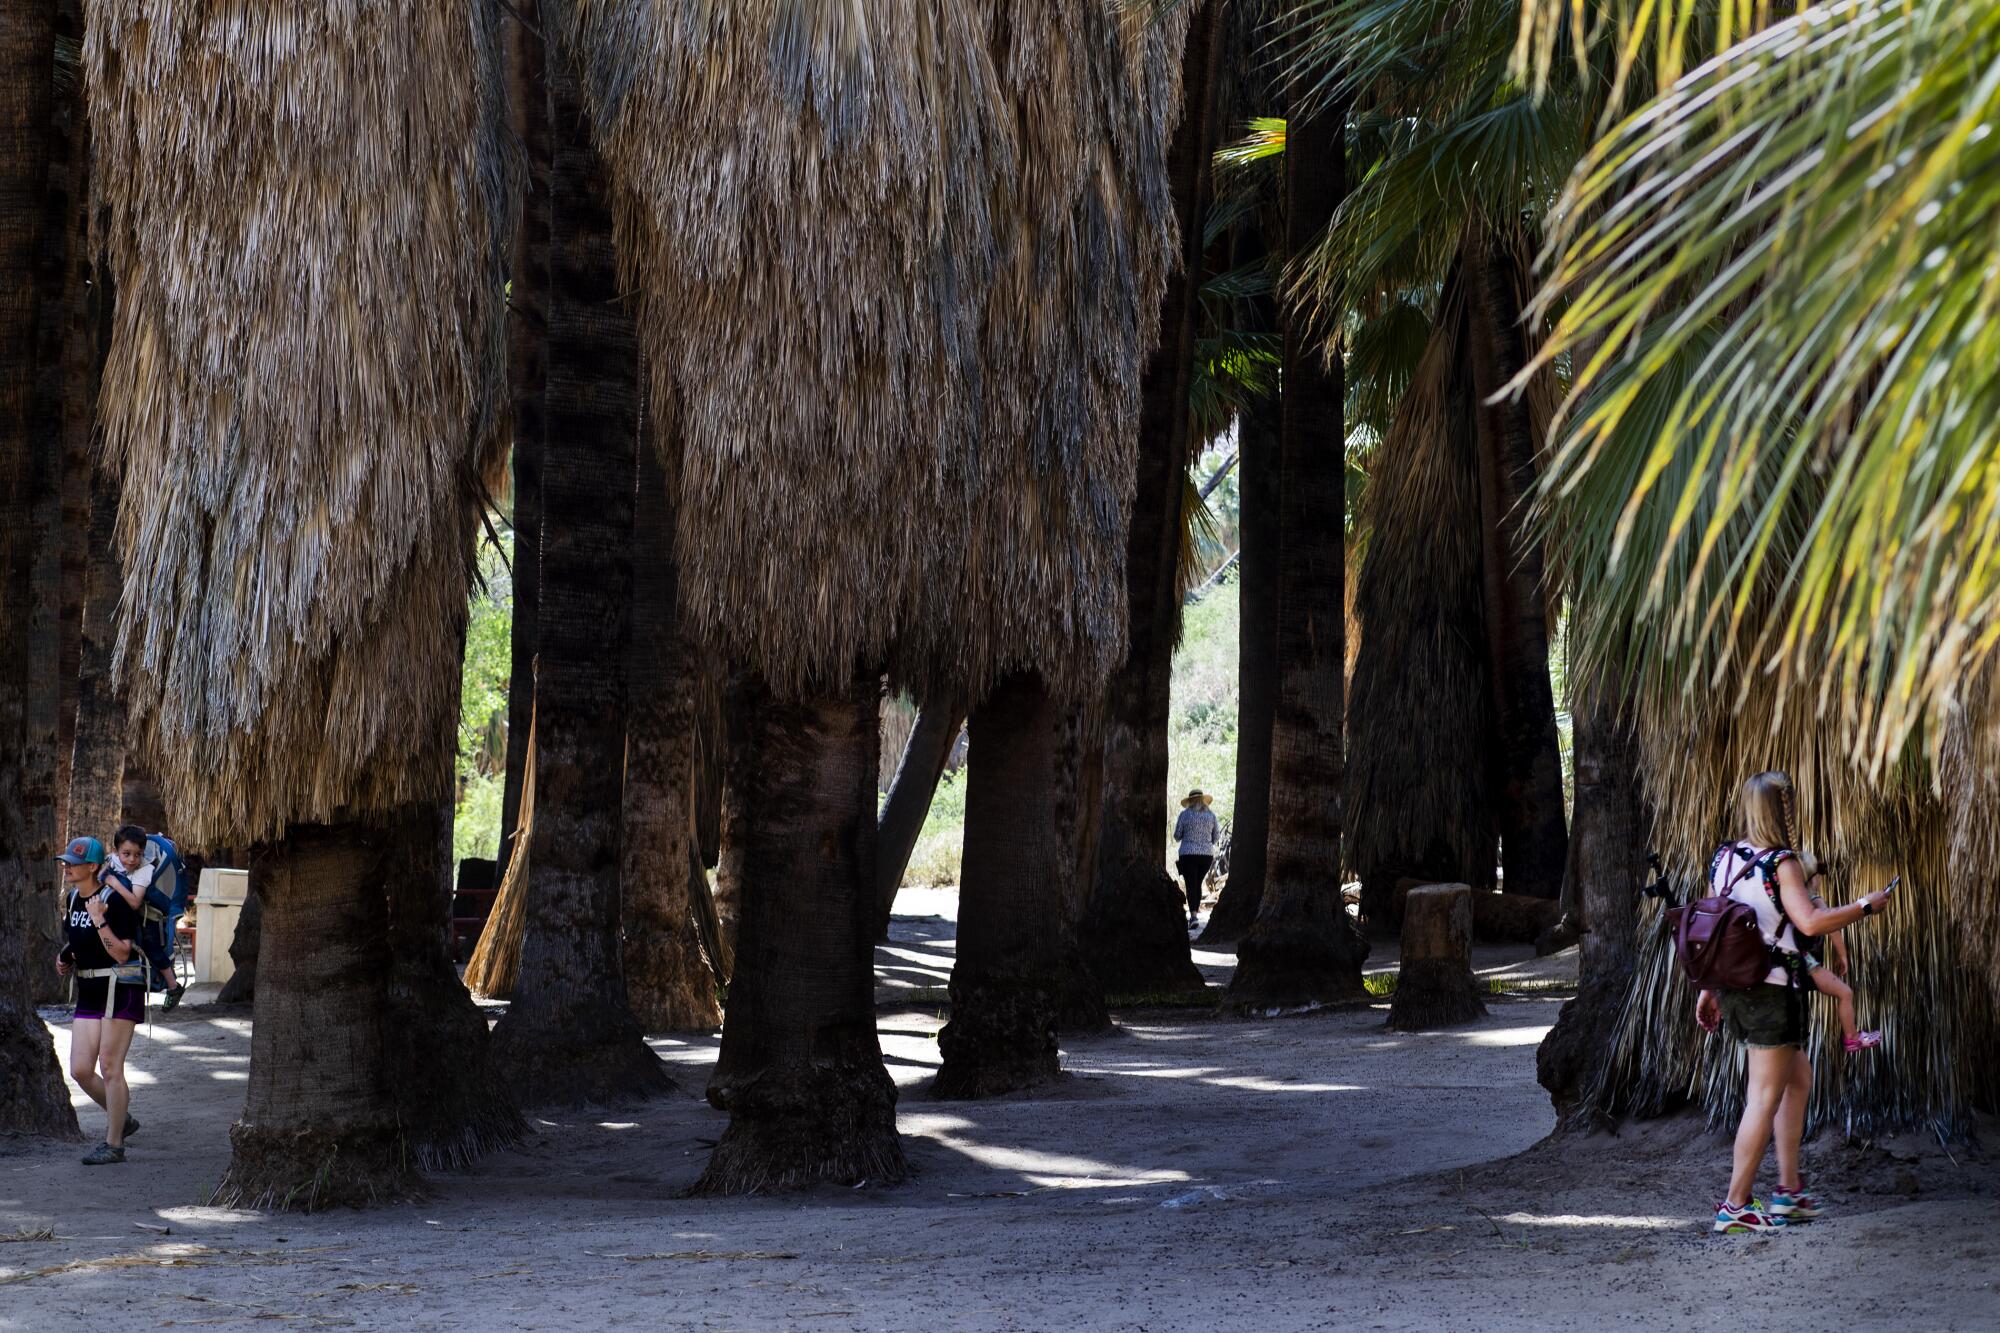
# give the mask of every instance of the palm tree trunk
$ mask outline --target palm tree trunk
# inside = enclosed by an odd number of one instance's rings
[[[262,939],[263,899],[254,867],[248,878],[248,889],[229,950],[233,970],[219,991],[214,1002],[220,1005],[254,1003]]]
[[[1267,883],[1256,921],[1239,945],[1239,964],[1229,987],[1232,1003],[1264,1005],[1352,999],[1364,995],[1360,970],[1370,948],[1347,914],[1342,893],[1341,826],[1345,697],[1345,456],[1342,373],[1337,357],[1328,365],[1320,338],[1294,309],[1281,312],[1284,333],[1276,658],[1278,686],[1272,724]],[[1285,163],[1285,253],[1302,255],[1325,228],[1345,193],[1344,107],[1291,120]]]
[[[53,899],[57,881],[50,862],[60,843],[61,700],[63,693],[63,437],[61,427],[61,334],[65,304],[64,259],[70,226],[65,206],[75,127],[82,122],[80,98],[54,80],[59,6],[32,0],[26,14],[12,20],[8,41],[32,42],[35,49],[19,51],[28,67],[14,66],[9,72],[35,84],[15,104],[34,119],[16,128],[41,140],[18,160],[29,172],[18,181],[18,206],[37,215],[17,219],[25,230],[22,263],[0,268],[0,282],[20,288],[22,328],[19,361],[10,360],[5,374],[20,377],[26,390],[22,423],[28,455],[28,597],[9,603],[5,614],[26,619],[26,686],[23,742],[11,755],[18,764],[28,843],[23,847],[38,893]],[[46,960],[61,945],[54,912],[31,913],[26,944],[34,961]],[[64,987],[46,966],[30,966],[38,1002],[59,1001]]]
[[[1276,624],[1279,509],[1280,430],[1277,403],[1259,402],[1239,420],[1240,457],[1239,704],[1234,795],[1227,879],[1201,939],[1205,945],[1239,940],[1255,919],[1265,891],[1270,800],[1272,727],[1277,691]]]
[[[76,711],[68,803],[72,828],[110,831],[123,819],[123,781],[128,727],[124,697],[113,685],[112,666],[118,608],[122,589],[122,572],[115,547],[115,529],[121,489],[118,476],[101,468],[93,476],[87,540],[89,552]]]
[[[737,794],[743,886],[741,923],[720,1055],[706,1092],[711,1105],[730,1113],[730,1122],[694,1191],[699,1194],[740,1194],[829,1183],[895,1183],[908,1173],[893,1119],[897,1091],[884,1066],[875,1025],[873,983],[875,797],[879,743],[879,686],[874,672],[862,672],[842,694],[795,703],[777,703],[754,681],[743,687],[743,744],[732,749],[729,786]]]
[[[931,1093],[937,1098],[977,1098],[1053,1082],[1060,1074],[1057,1051],[1057,1010],[1062,989],[1064,845],[1058,834],[1055,785],[1060,710],[1036,672],[1006,676],[971,713],[964,865],[960,894],[956,960],[951,977],[952,1017],[939,1036],[942,1063]]]
[[[1559,1116],[1567,1120],[1586,1101],[1604,1062],[1637,965],[1639,898],[1645,848],[1651,832],[1651,811],[1642,789],[1640,749],[1627,702],[1615,698],[1587,700],[1575,717],[1575,814],[1569,851],[1567,895],[1573,896],[1581,926],[1579,992],[1564,1004],[1556,1024],[1537,1049],[1537,1079],[1549,1093]]]
[[[0,763],[0,1072],[0,1130],[74,1138],[78,1131],[49,1035],[31,1006],[54,969],[44,925],[56,919],[54,892],[39,855],[54,832],[48,809],[36,795],[30,759],[36,681],[30,656],[38,509],[49,501],[37,491],[37,459],[32,437],[38,307],[38,237],[43,222],[53,96],[55,4],[50,0],[23,0],[0,9],[0,275],[0,401],[0,609],[0,745],[16,762]]]
[[[459,978],[451,953],[452,813],[447,804],[417,804],[402,811],[388,831],[385,869],[388,970],[384,1058],[402,1132],[419,1166],[425,1170],[455,1169],[522,1138],[527,1127],[493,1066],[487,1020]]]
[[[1104,792],[1103,763],[1103,707],[1101,701],[1092,700],[1068,706],[1059,722],[1053,780],[1054,816],[1060,875],[1058,930],[1062,961],[1058,982],[1057,1023],[1059,1033],[1081,1033],[1107,1030],[1112,1026],[1103,991],[1091,969],[1081,935],[1091,897]]]
[[[222,1207],[315,1209],[415,1198],[423,1192],[409,1144],[399,1126],[399,1099],[385,1041],[390,969],[389,935],[382,884],[399,841],[390,828],[372,823],[288,826],[283,842],[253,852],[253,872],[264,900],[263,930],[274,965],[260,980],[255,999],[249,1088],[242,1118],[231,1128],[232,1160],[209,1202]]]
[[[67,831],[83,654],[82,625],[88,593],[92,491],[99,471],[95,462],[96,403],[103,361],[109,346],[111,319],[107,268],[98,264],[91,247],[90,154],[87,117],[79,115],[67,194],[69,237],[64,290],[64,328],[61,344],[60,426],[62,434],[62,651],[60,667],[58,758],[59,830]],[[75,0],[62,0],[63,21],[73,25],[80,41],[82,21]]]
[[[886,939],[894,902],[938,785],[967,716],[963,702],[938,699],[921,704],[878,821],[877,852],[877,891],[881,922],[878,938]]]
[[[1109,992],[1170,993],[1200,990],[1204,984],[1189,952],[1181,892],[1165,870],[1167,749],[1172,653],[1179,634],[1181,609],[1177,577],[1186,473],[1193,444],[1189,398],[1195,346],[1195,291],[1200,279],[1203,229],[1216,128],[1214,118],[1220,4],[1210,0],[1192,18],[1183,55],[1184,110],[1168,155],[1169,181],[1181,234],[1177,269],[1168,277],[1160,315],[1160,339],[1142,374],[1137,485],[1127,549],[1128,654],[1106,693],[1104,764],[1106,790],[1087,936],[1092,970]]]
[[[1542,550],[1526,525],[1526,500],[1535,489],[1543,430],[1529,401],[1512,395],[1491,401],[1528,364],[1529,346],[1521,322],[1526,265],[1512,241],[1490,235],[1475,222],[1467,262],[1473,388],[1477,396],[1485,560],[1486,625],[1496,742],[1492,748],[1494,812],[1500,838],[1503,883],[1507,892],[1547,898],[1558,897],[1568,856],[1560,758],[1549,669],[1548,619]]]
[[[548,369],[545,404],[549,455],[541,486],[541,576],[535,672],[536,788],[520,975],[509,1010],[495,1031],[495,1059],[522,1106],[613,1103],[656,1095],[672,1086],[627,1005],[620,936],[620,870],[638,411],[636,330],[620,295],[604,180],[573,74],[552,49],[546,67],[552,140]]]
[[[533,703],[533,670],[540,576],[540,471],[545,442],[548,319],[547,294],[550,233],[550,139],[544,53],[537,0],[517,0],[509,20],[508,69],[512,118],[523,149],[523,197],[508,290],[513,492],[511,663],[499,860],[502,868],[513,853]]]
[[[689,893],[693,764],[693,654],[681,634],[674,548],[673,491],[653,440],[641,440],[638,463],[640,505],[646,516],[636,524],[624,798],[622,905],[626,986],[629,1005],[644,1031],[710,1031],[721,1021],[714,977],[703,957]]]
[[[1454,267],[1444,284],[1429,341],[1388,436],[1374,454],[1368,493],[1369,554],[1358,579],[1355,612],[1361,638],[1349,695],[1346,859],[1361,879],[1363,911],[1373,930],[1393,937],[1397,924],[1393,888],[1404,878],[1489,889],[1494,879],[1495,845],[1485,763],[1491,728],[1481,584],[1482,543],[1474,403],[1467,361],[1462,265]]]

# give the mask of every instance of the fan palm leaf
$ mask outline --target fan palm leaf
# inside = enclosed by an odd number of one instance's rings
[[[2000,6],[1847,0],[1772,27],[1692,72],[1604,139],[1577,172],[1551,247],[1550,289],[1568,302],[1543,357],[1572,354],[1588,406],[1575,411],[1546,476],[1545,510],[1600,532],[1611,576],[1635,585],[1641,656],[1662,643],[1684,651],[1684,687],[1715,682],[1727,669],[1768,670],[1806,692],[1855,760],[1880,776],[2000,638],[2000,461],[1990,447],[2000,282],[1984,248],[1999,149],[1985,129],[2000,106]],[[1597,472],[1631,468],[1630,442],[1651,436],[1622,503],[1605,513],[1575,502]],[[1664,415],[1644,394],[1698,355]],[[1783,615],[1756,616],[1757,588],[1783,592]]]

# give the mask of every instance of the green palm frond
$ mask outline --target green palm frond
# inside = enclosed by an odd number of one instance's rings
[[[1255,117],[1248,122],[1244,137],[1217,150],[1214,157],[1217,167],[1225,170],[1240,169],[1275,160],[1285,153],[1287,122],[1283,117]]]
[[[1224,329],[1196,340],[1194,373],[1188,396],[1196,438],[1203,441],[1215,440],[1254,401],[1272,396],[1276,392],[1280,347],[1275,335]]]
[[[1432,326],[1427,301],[1398,298],[1373,318],[1359,321],[1346,341],[1347,414],[1351,432],[1365,428],[1378,438],[1388,433],[1397,405],[1409,389],[1430,338]]]
[[[1291,94],[1313,108],[1375,96],[1389,99],[1410,114],[1431,114],[1459,83],[1505,67],[1515,47],[1518,0],[1300,0],[1273,24],[1288,52],[1287,80]]]
[[[1634,609],[1657,625],[1652,637],[1693,651],[1684,686],[1740,666],[1806,689],[1868,771],[1881,773],[2000,636],[2000,455],[1992,447],[2000,332],[2000,272],[1988,255],[2000,146],[1989,130],[2000,110],[2000,4],[1845,0],[1767,29],[1693,72],[1606,137],[1580,166],[1552,242],[1551,292],[1568,301],[1543,357],[1570,354],[1580,395],[1545,477],[1544,511],[1602,552],[1608,571],[1644,590]],[[1787,609],[1767,617],[1761,601],[1776,591]]]

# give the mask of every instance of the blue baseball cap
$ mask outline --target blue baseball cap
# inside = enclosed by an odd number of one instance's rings
[[[101,864],[107,859],[102,841],[94,837],[79,837],[70,841],[63,852],[54,859],[70,865]]]

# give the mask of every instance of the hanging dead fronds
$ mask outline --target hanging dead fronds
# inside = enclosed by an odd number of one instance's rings
[[[1972,678],[1948,707],[1941,776],[1949,827],[1950,890],[1963,953],[1983,975],[1993,1005],[2000,1010],[2000,897],[2000,670],[1990,663]]]
[[[1865,1061],[1840,1056],[1838,1026],[1830,1000],[1809,998],[1815,1083],[1809,1119],[1861,1136],[1929,1126],[1951,1135],[1966,1131],[1972,1110],[1994,1098],[2000,1028],[1979,968],[1991,941],[1969,941],[1955,918],[1954,896],[1992,890],[1967,884],[1969,863],[1951,855],[1945,807],[1932,794],[1928,770],[1907,760],[1884,785],[1871,782],[1832,733],[1797,705],[1780,715],[1779,684],[1767,676],[1754,683],[1742,710],[1689,710],[1673,699],[1641,702],[1639,723],[1648,790],[1658,812],[1654,839],[1685,894],[1707,892],[1700,880],[1717,843],[1741,835],[1734,808],[1737,786],[1749,774],[1776,767],[1791,773],[1797,791],[1800,838],[1830,866],[1828,900],[1837,906],[1902,876],[1895,906],[1845,931],[1861,1026],[1884,1030],[1885,1043]],[[1694,996],[1682,978],[1658,907],[1642,914],[1639,966],[1594,1103],[1609,1113],[1655,1114],[1689,1102],[1704,1108],[1713,1123],[1729,1123],[1741,1112],[1744,1051],[1727,1037],[1705,1037],[1693,1023]]]
[[[1110,0],[886,0],[877,6],[752,0],[726,7],[650,0],[574,0],[552,9],[580,64],[614,190],[621,259],[640,304],[642,339],[665,439],[682,449],[679,551],[694,632],[730,658],[752,664],[782,692],[842,678],[859,662],[894,662],[904,680],[980,686],[1014,666],[1035,666],[1061,692],[1086,693],[1122,654],[1124,529],[1129,511],[1137,382],[1175,233],[1164,173],[1165,143],[1178,113],[1178,48],[1185,17],[1151,23]]]
[[[185,0],[101,0],[91,6],[84,62],[118,311],[100,402],[108,453],[126,479],[119,534],[126,572],[119,656],[141,745],[159,775],[178,831],[199,844],[239,844],[277,836],[288,821],[328,821],[448,792],[451,727],[431,723],[456,714],[460,640],[481,482],[500,443],[493,417],[501,371],[504,261],[511,202],[497,55],[488,6],[397,1],[304,7],[261,0],[221,8]]]

